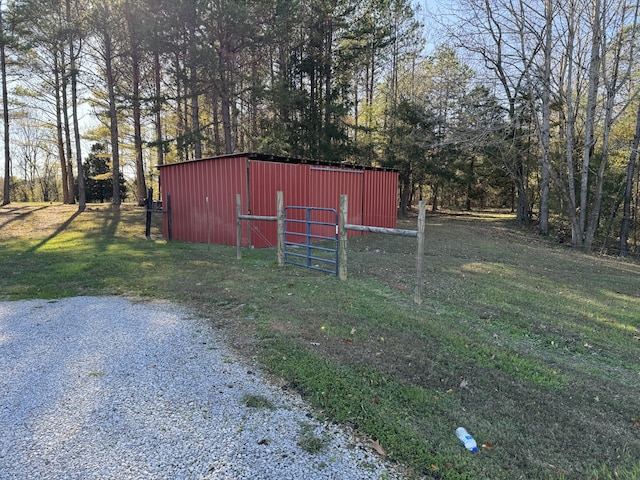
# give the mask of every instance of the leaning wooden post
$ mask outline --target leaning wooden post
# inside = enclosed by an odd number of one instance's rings
[[[416,286],[414,296],[414,302],[419,305],[422,303],[422,277],[423,269],[425,226],[425,200],[419,202],[419,212],[417,228],[417,256],[416,279]]]
[[[284,236],[284,208],[283,191],[277,191],[276,196],[277,227],[277,246],[278,266],[284,266],[284,245],[285,241]]]
[[[241,235],[242,231],[241,222],[241,198],[240,194],[236,194],[236,239],[237,255],[237,259],[240,260],[241,258]]]
[[[339,242],[338,269],[340,280],[347,280],[347,231],[346,227],[348,218],[348,195],[341,195],[340,198],[339,231]]]

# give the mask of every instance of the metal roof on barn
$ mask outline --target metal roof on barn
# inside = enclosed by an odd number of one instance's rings
[[[348,169],[361,170],[384,171],[397,171],[396,169],[384,167],[355,165],[341,162],[336,162],[324,161],[316,159],[306,158],[299,158],[277,155],[252,152],[244,152],[199,158],[176,163],[170,163],[158,166],[159,169],[178,164],[187,164],[206,161],[229,158],[244,157],[250,160],[292,164],[297,164],[316,165],[332,167],[343,167]]]

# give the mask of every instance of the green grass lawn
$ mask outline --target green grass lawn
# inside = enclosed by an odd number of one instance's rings
[[[174,242],[144,238],[144,210],[128,207],[117,213],[96,205],[78,216],[73,208],[57,205],[13,205],[0,209],[0,292],[2,299],[53,298],[75,295],[119,295],[166,299],[189,306],[212,321],[226,341],[244,355],[256,356],[268,369],[306,397],[322,415],[352,427],[381,445],[388,457],[407,466],[414,477],[457,479],[589,479],[640,478],[640,264],[628,261],[579,253],[513,227],[510,216],[494,214],[428,216],[422,305],[413,304],[416,239],[372,234],[349,239],[349,278],[344,283],[334,276],[294,266],[278,267],[274,249],[244,250],[242,260],[235,260],[235,247]],[[476,455],[464,450],[454,434],[457,426],[465,426],[483,448]],[[400,228],[415,228],[415,222],[404,221]]]

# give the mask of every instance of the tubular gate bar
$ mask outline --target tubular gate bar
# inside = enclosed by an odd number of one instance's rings
[[[284,252],[284,262],[288,264],[297,265],[338,275],[338,214],[336,210],[328,208],[293,206],[285,207]],[[328,221],[317,218],[330,216],[334,221]],[[323,234],[321,234],[331,228],[331,234]]]

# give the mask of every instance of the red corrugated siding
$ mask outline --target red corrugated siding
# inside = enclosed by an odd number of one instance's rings
[[[365,199],[363,207],[363,225],[377,226],[387,228],[397,228],[397,207],[398,173],[393,171],[378,171],[366,170],[364,173],[364,197]]]
[[[173,239],[206,243],[209,236],[212,243],[236,244],[236,193],[241,195],[242,213],[274,216],[276,212],[276,191],[283,191],[285,206],[309,206],[334,209],[339,212],[340,194],[346,194],[349,198],[348,223],[396,228],[398,172],[375,170],[352,169],[347,167],[312,165],[305,163],[285,163],[276,161],[250,160],[243,153],[237,156],[221,157],[161,166],[163,203],[167,207],[167,194],[171,194],[172,208]],[[257,247],[275,246],[277,240],[276,223],[263,221],[243,222],[243,246],[251,244]],[[326,227],[312,233],[330,236],[331,232]],[[333,217],[325,214],[313,219],[332,222]],[[164,233],[168,235],[166,214]],[[206,200],[207,196],[209,200],[208,212]],[[349,232],[354,235],[360,232]]]
[[[256,215],[276,215],[276,191],[283,191],[284,206],[298,206],[307,204],[309,186],[308,165],[300,164],[290,164],[260,161],[249,161],[251,214]],[[258,221],[251,221],[251,244],[258,248],[277,245],[277,226],[276,222]]]
[[[236,157],[207,160],[168,165],[161,168],[163,187],[163,203],[167,206],[167,194],[171,195],[173,239],[197,242],[206,242],[210,239],[206,228],[209,227],[211,243],[236,244],[236,194],[240,192],[244,214],[247,207],[246,157]],[[165,237],[168,233],[167,222],[165,218]],[[246,239],[246,230],[243,234],[243,239]],[[207,209],[207,196],[210,203]]]
[[[363,186],[364,170],[330,167],[310,166],[310,193],[309,206],[335,209],[339,215],[340,205],[340,195],[348,195],[348,223],[357,224],[362,224]],[[333,221],[332,217],[328,214],[319,217],[324,221],[328,222]],[[328,236],[332,233],[326,228],[318,234]],[[359,232],[349,231],[349,236],[359,235]]]

